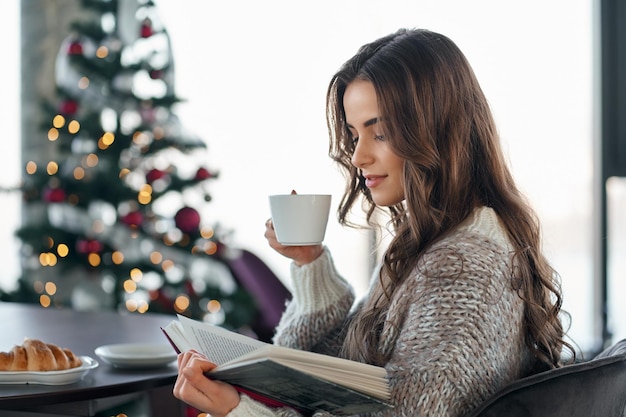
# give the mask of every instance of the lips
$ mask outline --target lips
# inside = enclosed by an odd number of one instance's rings
[[[367,175],[363,177],[365,178],[365,184],[368,188],[372,188],[377,186],[381,183],[382,183],[386,176],[378,175]]]

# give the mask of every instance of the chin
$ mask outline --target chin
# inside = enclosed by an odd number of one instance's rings
[[[372,199],[377,206],[385,207],[389,207],[394,206],[400,203],[405,199],[403,198],[394,197],[386,196],[376,196],[372,194]]]

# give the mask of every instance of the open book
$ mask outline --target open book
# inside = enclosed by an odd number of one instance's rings
[[[324,410],[336,415],[350,415],[375,411],[389,407],[390,393],[386,370],[380,367],[316,353],[272,345],[220,327],[198,321],[180,315],[162,330],[178,352],[194,349],[219,366],[206,375],[213,379],[226,381],[253,398],[272,406],[287,406],[309,415],[317,410]]]

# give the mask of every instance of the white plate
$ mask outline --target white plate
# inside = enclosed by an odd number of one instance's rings
[[[163,366],[168,364],[175,360],[177,356],[171,345],[162,344],[130,343],[128,344],[114,344],[102,346],[95,349],[95,354],[106,363],[112,366],[120,368],[143,368]]]
[[[98,366],[98,362],[92,358],[87,356],[79,356],[82,362],[81,366],[65,370],[55,371],[0,371],[0,384],[30,384],[53,385],[61,385],[70,384],[78,381],[84,377],[90,370],[94,369]]]

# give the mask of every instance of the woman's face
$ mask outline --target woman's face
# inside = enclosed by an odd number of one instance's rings
[[[372,82],[356,79],[347,86],[343,99],[343,104],[346,117],[347,126],[355,143],[354,152],[352,156],[352,164],[359,169],[371,194],[374,203],[380,206],[392,206],[404,200],[403,170],[404,160],[395,154],[383,134],[381,118],[378,107],[376,93]]]

